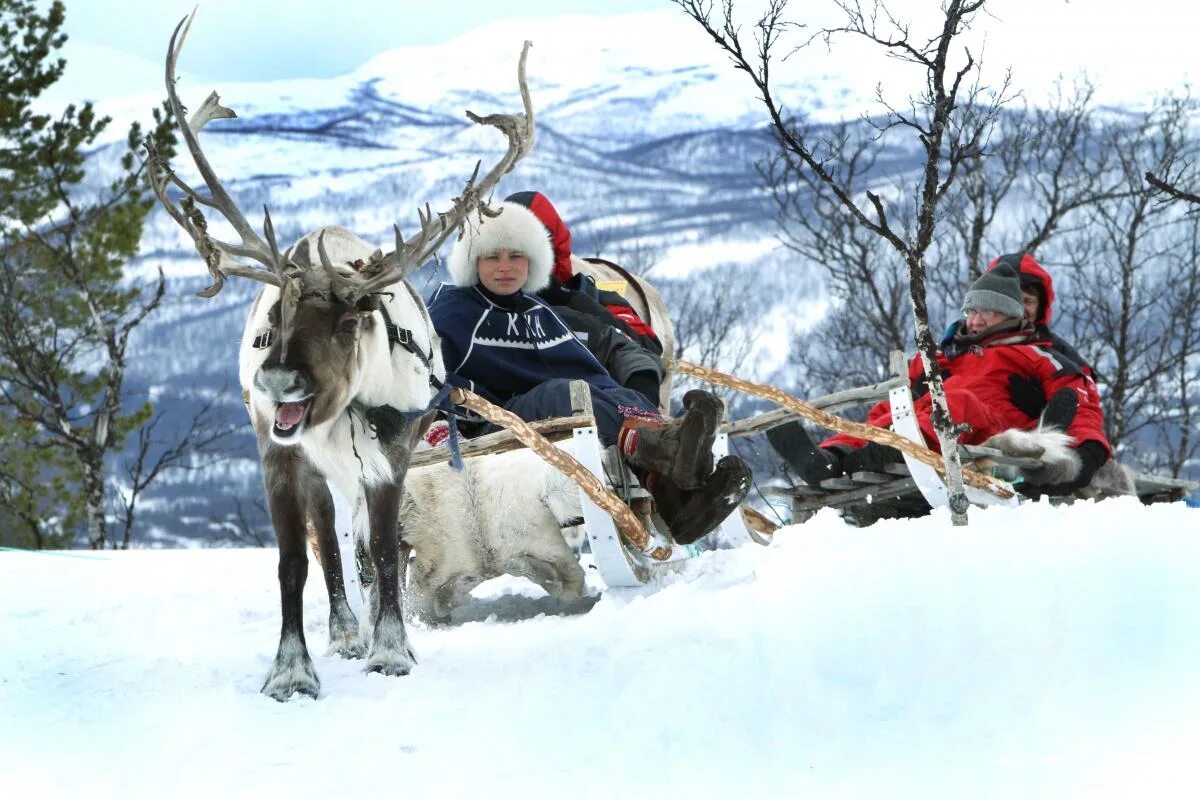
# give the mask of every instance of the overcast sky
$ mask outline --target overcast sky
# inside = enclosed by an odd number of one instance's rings
[[[207,30],[239,28],[236,39],[215,40],[210,36],[189,36],[188,53],[189,68],[214,78],[263,80],[300,77],[329,77],[349,72],[380,52],[400,46],[439,44],[486,22],[525,16],[537,18],[570,14],[604,15],[672,8],[669,0],[66,0],[66,31],[72,39],[106,45],[155,61],[161,60],[173,27],[199,4],[199,21],[210,19]],[[39,4],[47,8],[51,0],[39,0]]]
[[[196,31],[189,39],[186,70],[197,80],[240,81],[336,76],[351,72],[384,50],[402,47],[441,44],[480,26],[501,20],[656,11],[682,19],[682,12],[668,0],[200,0]],[[973,38],[959,40],[993,72],[1012,66],[1014,83],[1032,96],[1049,91],[1057,76],[1074,77],[1085,71],[1098,86],[1097,100],[1126,104],[1169,91],[1180,91],[1200,67],[1194,58],[1194,33],[1200,25],[1200,7],[1192,0],[990,0],[975,21]],[[91,99],[158,87],[159,80],[141,59],[160,65],[171,30],[198,0],[66,0],[66,29],[73,42],[116,48],[121,54],[84,50],[68,60],[68,81],[62,86],[62,98]],[[899,18],[915,21],[915,33],[934,35],[940,0],[887,0],[886,4]],[[897,72],[895,62],[875,65],[879,49],[862,46],[859,56],[844,38],[835,52],[842,65],[882,80]],[[789,16],[815,25],[832,22],[833,0],[792,0]],[[565,28],[584,50],[613,43],[589,38],[586,20]],[[715,47],[698,33],[694,43],[686,43],[697,60],[720,60]],[[766,0],[734,0],[748,34],[754,8]],[[653,46],[661,51],[681,44],[664,40]],[[45,8],[51,0],[36,0]]]

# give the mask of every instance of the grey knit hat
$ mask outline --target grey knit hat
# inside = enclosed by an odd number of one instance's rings
[[[1008,317],[1020,319],[1024,316],[1019,275],[1010,264],[1002,263],[981,276],[973,283],[965,294],[962,306],[963,311],[973,308],[996,311]]]

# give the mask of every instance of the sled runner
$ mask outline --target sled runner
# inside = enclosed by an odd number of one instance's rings
[[[857,525],[866,525],[885,518],[924,516],[933,507],[944,505],[944,501],[931,502],[921,489],[906,463],[886,464],[884,472],[860,472],[824,481],[817,487],[800,484],[788,487],[772,487],[766,490],[768,494],[791,500],[792,522],[797,523],[805,521],[822,508],[836,508]],[[1136,473],[1133,477],[1137,497],[1145,504],[1180,500],[1197,488],[1197,482],[1145,473]],[[964,464],[976,461],[990,461],[996,474],[1012,476],[1018,469],[1039,469],[1042,465],[1038,459],[1013,456],[985,447],[960,445],[959,450]],[[934,491],[936,498],[945,492],[944,485]],[[1013,487],[1022,492],[1022,485],[1017,482]]]

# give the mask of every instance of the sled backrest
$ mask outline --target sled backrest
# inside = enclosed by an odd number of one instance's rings
[[[664,358],[674,357],[675,341],[673,325],[665,304],[659,292],[649,281],[626,270],[615,263],[597,258],[585,259],[572,255],[572,266],[575,273],[590,276],[600,287],[619,292],[637,314],[653,331],[662,345]],[[669,410],[673,375],[668,371],[660,388],[659,407],[665,412]]]

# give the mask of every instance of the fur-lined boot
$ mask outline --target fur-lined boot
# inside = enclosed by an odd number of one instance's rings
[[[736,511],[749,492],[751,485],[751,471],[738,456],[725,456],[716,465],[715,469],[698,489],[682,489],[665,475],[653,474],[646,477],[646,488],[654,499],[659,513],[675,541],[680,544],[691,544],[714,530],[732,513]]]
[[[634,418],[625,420],[618,438],[621,451],[629,465],[645,473],[658,473],[668,477],[680,489],[696,489],[701,487],[713,471],[712,451],[717,431],[724,414],[724,404],[716,395],[702,390],[691,390],[683,397],[684,415],[661,423]]]

